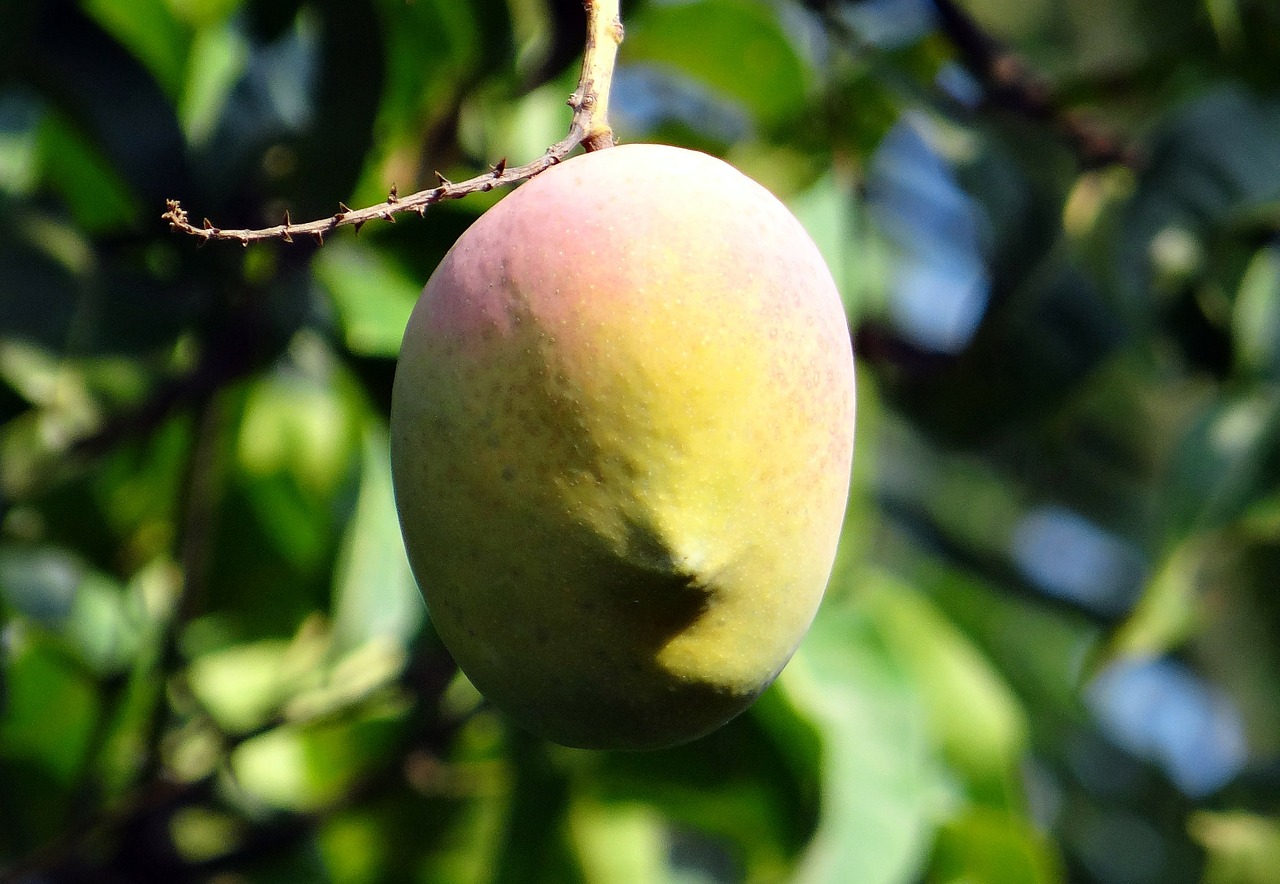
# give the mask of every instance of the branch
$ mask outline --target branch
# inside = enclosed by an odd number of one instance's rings
[[[1118,164],[1135,167],[1141,162],[1137,151],[1122,138],[1076,112],[1061,108],[1044,81],[1036,75],[1022,59],[989,34],[964,10],[952,0],[934,0],[941,28],[958,52],[962,63],[985,86],[987,103],[1049,125],[1056,130],[1086,169]]]
[[[372,220],[394,221],[395,213],[414,212],[421,216],[434,204],[526,180],[561,162],[579,145],[590,151],[611,147],[615,141],[607,118],[610,90],[618,48],[623,39],[618,0],[583,0],[588,16],[586,42],[578,88],[566,102],[574,111],[568,134],[537,159],[520,166],[508,167],[505,157],[485,173],[461,182],[451,182],[437,171],[438,186],[401,197],[393,185],[384,203],[354,210],[339,202],[339,211],[327,218],[294,224],[287,211],[281,224],[261,229],[223,229],[206,220],[196,226],[178,200],[167,200],[167,210],[161,217],[169,222],[171,229],[192,235],[206,242],[213,240],[232,240],[247,246],[250,242],[277,239],[290,242],[298,235],[312,236],[321,245],[327,233],[342,226],[360,227]]]

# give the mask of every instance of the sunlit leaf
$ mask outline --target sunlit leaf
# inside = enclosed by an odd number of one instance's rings
[[[231,757],[231,767],[238,785],[249,801],[275,808],[305,811],[318,809],[337,800],[362,777],[376,770],[401,729],[404,709],[393,704],[371,709],[353,720],[317,724],[304,727],[284,726],[255,737],[239,746]]]
[[[353,518],[348,527],[335,569],[335,598],[334,627],[336,648],[342,651],[354,649],[372,640],[403,646],[408,643],[422,622],[425,609],[407,560],[393,498],[388,438],[381,427],[367,426],[363,440],[361,486]]]
[[[890,650],[911,677],[926,706],[930,725],[947,759],[967,779],[973,799],[1002,808],[1020,809],[1023,803],[1022,786],[1017,772],[1027,746],[1028,732],[1022,708],[997,671],[981,652],[922,595],[890,579],[876,580],[864,591],[868,613]]]
[[[985,884],[1057,884],[1066,880],[1059,859],[1043,834],[1017,818],[987,809],[973,809],[948,822],[940,831],[935,849],[932,872],[936,880],[950,882],[971,882]]]
[[[188,679],[192,693],[221,726],[229,732],[247,731],[264,721],[282,702],[289,686],[287,675],[282,671],[289,645],[282,641],[260,641],[231,647],[222,651],[201,656],[194,661],[188,671]]]
[[[1190,833],[1208,852],[1208,860],[1203,880],[1205,884],[1268,884],[1280,866],[1280,822],[1273,818],[1237,811],[1200,811],[1190,819]]]
[[[1232,322],[1239,362],[1248,371],[1273,377],[1280,368],[1280,248],[1270,247],[1258,250],[1245,273],[1236,296]]]
[[[318,279],[334,300],[346,345],[353,353],[366,356],[397,356],[411,311],[426,280],[416,280],[384,254],[356,243],[341,241],[328,246],[313,265]]]
[[[0,92],[0,193],[15,195],[28,193],[37,182],[40,169],[38,143],[38,135],[43,112],[42,104],[34,94],[24,89],[7,89]]]
[[[823,609],[799,652],[783,672],[779,684],[790,700],[813,720],[822,735],[821,766],[822,810],[818,828],[793,880],[807,884],[844,882],[854,878],[867,884],[907,884],[918,879],[925,851],[946,801],[928,732],[927,715],[905,673],[895,661],[865,613],[852,605]]]

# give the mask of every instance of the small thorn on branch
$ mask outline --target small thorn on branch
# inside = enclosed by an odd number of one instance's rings
[[[434,173],[440,188],[451,188],[453,183],[440,172],[437,169]]]

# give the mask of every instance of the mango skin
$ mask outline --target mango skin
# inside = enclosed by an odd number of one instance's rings
[[[846,502],[854,429],[854,362],[843,308],[826,265],[800,224],[769,192],[717,158],[664,145],[626,145],[575,157],[525,183],[473,223],[434,272],[407,325],[394,385],[390,432],[394,488],[408,555],[437,631],[465,674],[486,697],[527,729],[567,746],[602,749],[657,749],[702,737],[744,710],[780,672],[812,621],[829,576]]]

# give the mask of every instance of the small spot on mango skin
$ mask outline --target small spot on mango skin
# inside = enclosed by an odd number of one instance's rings
[[[818,605],[831,567],[847,494],[854,416],[852,355],[843,311],[830,274],[800,224],[766,191],[719,160],[691,151],[652,145],[625,145],[576,157],[534,178],[502,200],[465,233],[434,273],[407,326],[393,394],[392,455],[396,499],[411,563],[442,639],[476,687],[523,726],[561,743],[592,748],[656,748],[695,739],[742,712],[774,678],[798,645]]]

